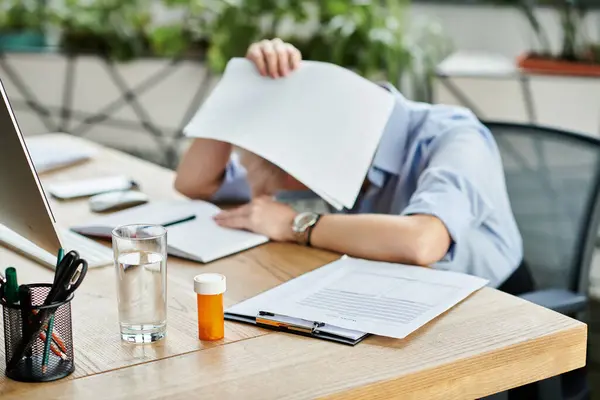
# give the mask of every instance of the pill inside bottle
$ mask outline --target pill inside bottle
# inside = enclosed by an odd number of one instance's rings
[[[198,321],[198,335],[200,340],[207,341],[219,340],[224,338],[224,317],[223,294],[226,290],[226,276],[215,273],[206,273],[194,276],[194,289],[197,295]]]

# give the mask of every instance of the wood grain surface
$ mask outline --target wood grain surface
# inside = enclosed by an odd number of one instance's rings
[[[584,366],[587,328],[585,324],[492,289],[482,290],[405,340],[396,340],[374,337],[355,347],[351,347],[269,331],[242,324],[227,322],[225,340],[206,344],[197,340],[195,298],[191,280],[197,273],[213,271],[227,275],[228,290],[225,296],[226,305],[234,304],[336,259],[339,255],[289,244],[269,244],[205,265],[170,257],[168,263],[168,338],[156,344],[140,346],[120,342],[113,267],[91,270],[72,303],[77,371],[68,379],[52,384],[34,385],[22,384],[0,377],[0,395],[1,399],[46,398],[58,399],[85,398],[121,398],[174,399],[188,397],[219,398],[310,398],[319,397],[368,399],[387,398],[475,398]],[[115,151],[99,148],[101,153],[91,162],[41,176],[44,182],[118,174],[130,175],[152,199],[180,199],[172,188],[173,172]],[[0,266],[16,265],[22,282],[51,282],[52,272],[10,251],[0,248]],[[61,202],[50,199],[59,224],[66,227],[86,222],[93,217],[85,200]]]
[[[53,399],[180,399],[193,398],[214,399],[298,399],[328,397],[334,399],[461,399],[476,398],[553,375],[582,366],[585,358],[586,325],[492,289],[484,289],[404,341],[373,336],[355,348],[307,338],[275,333],[173,358],[115,371],[44,388],[26,387],[7,396],[6,400],[47,396]]]

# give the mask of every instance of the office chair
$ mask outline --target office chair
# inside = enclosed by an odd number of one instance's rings
[[[521,296],[527,300],[570,316],[580,317],[586,309],[590,267],[594,251],[600,219],[600,140],[582,135],[538,126],[490,122],[485,124],[491,131],[497,142],[503,162],[508,193],[513,211],[523,239],[524,259],[533,277],[536,291]],[[538,383],[540,397],[544,399],[563,399],[561,381],[555,377]]]

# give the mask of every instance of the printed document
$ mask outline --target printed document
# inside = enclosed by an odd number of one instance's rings
[[[262,311],[271,311],[272,306],[290,294],[316,284],[338,268],[341,264],[332,263],[305,274],[276,287],[235,305],[226,310],[225,314],[241,316],[254,319]],[[365,332],[340,328],[333,325],[324,324],[319,327],[319,331],[355,340],[365,336]],[[288,317],[291,323],[295,321],[301,323],[305,321]],[[284,316],[278,316],[282,319],[287,318]]]
[[[336,208],[352,208],[363,183],[394,105],[394,96],[383,88],[342,67],[327,63],[306,61],[302,63],[299,69],[283,79],[273,79],[261,76],[250,61],[243,59],[231,59],[220,82],[185,129],[186,136],[215,139],[231,143],[259,155],[277,165],[301,182]]]
[[[487,280],[464,274],[406,265],[369,261],[345,257],[330,265],[328,272],[317,281],[312,280],[310,285],[295,286],[292,290],[279,293],[278,299],[269,303],[267,311],[291,317],[314,321],[346,329],[396,338],[403,338],[452,307],[474,292],[487,284]]]

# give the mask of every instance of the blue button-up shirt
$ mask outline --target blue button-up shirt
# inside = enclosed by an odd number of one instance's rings
[[[418,103],[407,100],[393,87],[385,85],[396,97],[395,107],[387,124],[367,177],[370,183],[368,190],[359,196],[353,209],[344,211],[350,213],[376,213],[396,215],[426,214],[436,216],[444,223],[452,239],[452,244],[446,256],[435,267],[479,276],[488,279],[491,285],[496,287],[503,283],[522,261],[522,241],[510,207],[501,160],[496,144],[491,134],[470,111],[464,108]],[[215,200],[235,199],[248,199],[250,192],[244,168],[233,158],[227,167],[223,185],[215,196]]]

